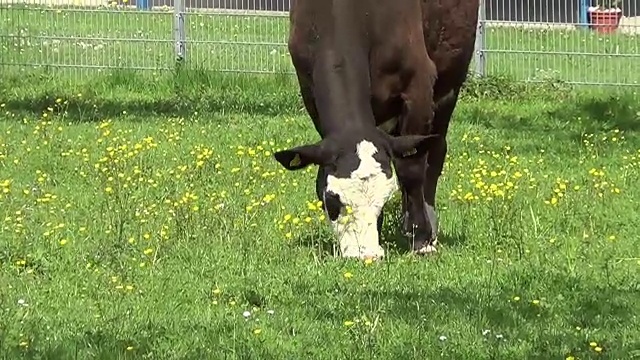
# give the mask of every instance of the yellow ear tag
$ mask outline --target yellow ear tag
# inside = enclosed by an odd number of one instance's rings
[[[302,163],[301,159],[299,155],[300,154],[296,154],[295,156],[290,162],[289,166],[292,167],[296,167],[301,165]]]
[[[415,148],[412,149],[402,154],[403,157],[407,157],[413,155],[417,153],[417,149]]]

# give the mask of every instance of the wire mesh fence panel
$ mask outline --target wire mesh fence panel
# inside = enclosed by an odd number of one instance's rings
[[[601,9],[591,5],[588,0],[533,0],[529,1],[505,0],[485,0],[481,22],[485,31],[479,33],[484,59],[484,74],[506,74],[525,81],[560,80],[580,84],[638,85],[640,80],[640,62],[638,50],[640,46],[640,17],[638,0],[605,1]]]
[[[226,72],[259,73],[292,73],[292,67],[286,45],[289,24],[288,20],[289,0],[185,0],[187,31],[187,61],[189,66]]]
[[[153,11],[148,0],[136,4],[134,0],[121,0],[108,3],[96,0],[39,0],[28,2],[13,3],[9,0],[0,0],[0,63],[6,71],[15,70],[23,71],[36,68],[56,68],[61,71],[76,72],[83,70],[103,71],[109,69],[169,69],[175,61],[173,31],[173,12],[167,7],[157,3]]]
[[[0,0],[0,64],[4,72],[48,68],[77,73],[81,70],[106,71],[113,69],[144,69],[155,70],[172,69],[181,56],[188,67],[227,72],[264,73],[294,73],[286,46],[290,0]],[[640,24],[640,0],[607,0],[599,4],[616,10],[596,8],[587,0],[482,0],[476,54],[471,68],[484,75],[505,74],[522,81],[536,81],[556,79],[578,84],[638,85],[640,78],[639,40]]]

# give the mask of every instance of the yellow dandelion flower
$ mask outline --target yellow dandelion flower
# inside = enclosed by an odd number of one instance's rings
[[[353,274],[350,272],[346,272],[343,274],[344,278],[349,279],[353,277]]]
[[[536,300],[538,299],[532,301],[533,306],[534,305],[538,306],[540,304],[540,300]]]
[[[259,328],[255,329],[254,329],[253,333],[256,335],[258,335],[263,331]]]
[[[598,346],[597,345],[594,349],[594,351],[599,353],[602,352],[603,348]]]
[[[67,239],[63,239],[59,241],[60,246],[65,246],[68,242],[68,240]]]
[[[353,326],[354,324],[354,322],[349,320],[345,321],[344,322],[344,326],[349,327]]]
[[[591,342],[589,343],[590,347],[596,347],[598,346],[597,342]]]

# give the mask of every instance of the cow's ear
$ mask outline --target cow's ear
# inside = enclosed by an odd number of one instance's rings
[[[332,152],[324,141],[322,141],[315,144],[304,145],[276,152],[274,154],[275,159],[284,167],[288,170],[296,170],[304,168],[310,164],[323,165],[332,162],[334,157]]]
[[[391,149],[395,158],[406,158],[416,156],[424,156],[429,150],[432,143],[439,135],[435,134],[436,135],[407,135],[395,137],[390,137],[390,143]]]

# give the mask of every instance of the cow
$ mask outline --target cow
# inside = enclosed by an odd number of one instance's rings
[[[296,74],[304,106],[320,137],[320,141],[275,152],[273,156],[284,168],[293,171],[317,164],[316,192],[338,238],[341,256],[351,258],[381,258],[386,255],[379,241],[384,214],[383,207],[399,187],[402,194],[403,232],[412,239],[412,251],[422,254],[436,251],[438,222],[435,206],[436,190],[447,152],[446,138],[450,120],[466,77],[473,53],[478,14],[478,0],[293,0],[290,10],[288,48]]]

